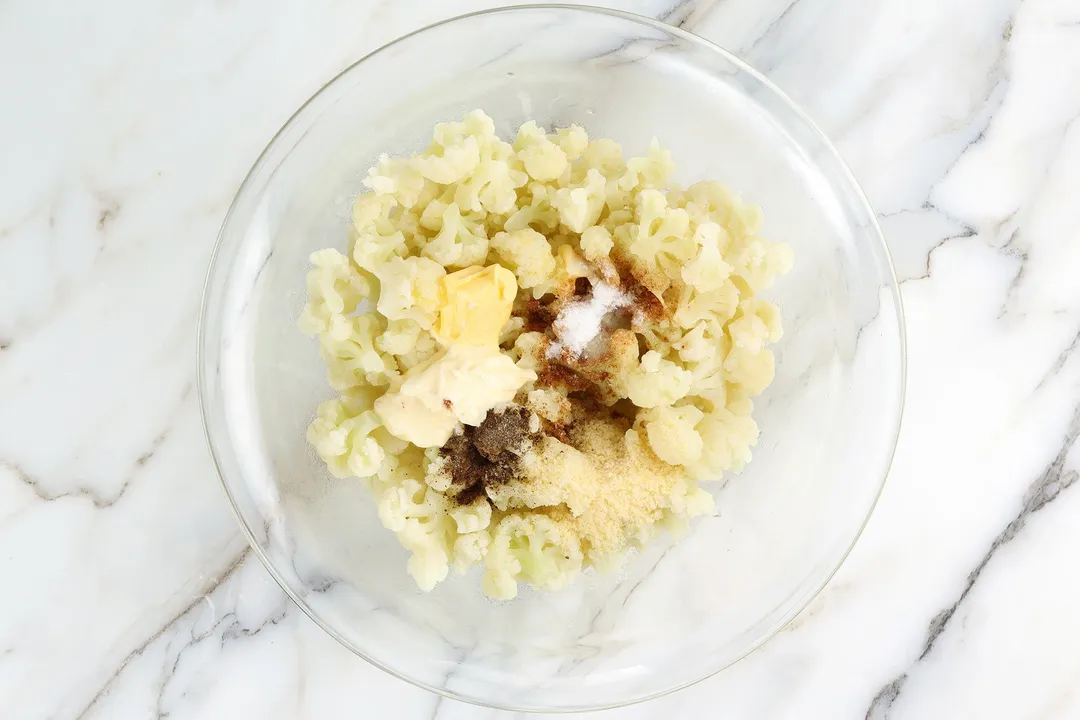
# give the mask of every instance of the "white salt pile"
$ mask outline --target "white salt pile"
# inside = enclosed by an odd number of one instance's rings
[[[552,326],[558,341],[550,344],[547,353],[549,358],[558,356],[565,350],[575,357],[580,357],[588,345],[601,331],[603,321],[607,313],[631,304],[631,298],[620,290],[597,279],[592,284],[592,291],[588,299],[567,303],[559,313]]]

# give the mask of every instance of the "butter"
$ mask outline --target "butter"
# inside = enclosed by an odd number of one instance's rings
[[[485,267],[473,266],[447,275],[442,279],[445,301],[440,309],[434,333],[442,345],[463,344],[476,346],[497,345],[500,332],[510,317],[517,290],[516,280],[513,272],[497,264]]]
[[[512,401],[520,387],[538,377],[533,371],[519,368],[511,358],[501,353],[498,346],[500,332],[510,317],[517,290],[516,278],[512,272],[497,264],[485,267],[472,266],[445,276],[442,280],[442,302],[433,330],[436,337],[447,349],[428,363],[411,369],[398,387],[377,400],[373,408],[390,433],[421,448],[440,447],[448,441],[459,423],[479,426],[492,408]]]
[[[427,367],[419,366],[408,373],[398,390],[387,393],[375,402],[374,409],[390,433],[419,447],[441,447],[452,435],[458,422],[475,426],[480,424],[492,408],[512,401],[517,392],[526,382],[535,381],[537,376],[533,371],[520,368],[493,343],[481,345],[455,343]]]

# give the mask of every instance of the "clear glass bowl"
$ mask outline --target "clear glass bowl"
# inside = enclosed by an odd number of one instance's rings
[[[228,496],[252,545],[275,578],[307,614],[352,651],[399,677],[454,698],[507,709],[561,711],[619,706],[664,694],[713,674],[753,650],[795,616],[828,581],[857,539],[878,497],[893,454],[901,412],[905,365],[901,305],[887,250],[872,210],[834,148],[801,112],[762,76],[724,51],[690,34],[629,14],[577,7],[540,6],[495,10],[447,21],[402,38],[347,69],[309,100],[273,139],[244,182],[225,220],[208,278],[199,338],[199,388],[209,442]],[[698,520],[682,542],[663,536],[614,575],[587,574],[557,594],[528,591],[512,602],[496,603],[482,597],[476,575],[448,580],[425,595],[406,573],[406,553],[377,519],[374,503],[358,482],[331,479],[304,439],[316,403],[331,395],[315,345],[294,326],[304,301],[307,257],[315,248],[346,247],[351,206],[366,170],[381,153],[407,153],[426,146],[433,124],[485,109],[505,137],[528,118],[549,126],[583,125],[592,136],[615,138],[630,152],[642,152],[653,135],[669,148],[678,166],[676,180],[719,179],[764,209],[766,235],[793,245],[796,267],[770,293],[782,310],[786,333],[777,350],[777,379],[755,407],[762,438],[744,472],[714,484],[718,513]]]

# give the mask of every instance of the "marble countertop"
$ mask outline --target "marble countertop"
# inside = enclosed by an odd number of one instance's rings
[[[501,718],[509,715],[441,699],[384,674],[340,647],[288,601],[248,549],[224,501],[202,435],[194,384],[194,336],[203,275],[220,222],[237,186],[269,137],[329,77],[376,46],[432,21],[488,5],[485,1],[107,0],[98,3],[10,0],[0,3],[0,442],[0,718],[436,718]],[[1067,0],[631,0],[616,5],[688,28],[737,52],[793,96],[837,143],[878,210],[902,279],[910,341],[908,403],[898,454],[883,496],[861,542],[831,583],[788,628],[734,668],[666,698],[594,718],[1080,719],[1080,487],[1075,487],[1080,456],[1080,159],[1080,4]]]

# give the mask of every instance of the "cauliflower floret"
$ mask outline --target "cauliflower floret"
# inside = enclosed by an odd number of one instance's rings
[[[610,178],[622,175],[626,168],[621,146],[615,141],[605,138],[600,138],[589,141],[581,157],[584,167],[597,169],[605,176]]]
[[[412,348],[405,353],[396,356],[397,364],[402,371],[407,371],[430,360],[441,348],[429,331],[421,330]]]
[[[682,208],[668,208],[664,195],[658,190],[648,189],[642,191],[639,196],[636,226],[630,230],[628,249],[636,264],[645,269],[651,277],[650,289],[659,294],[670,285],[670,277],[678,277],[682,267],[693,258],[697,250],[697,244],[689,233],[689,214]]]
[[[749,349],[733,346],[725,358],[723,367],[727,375],[728,382],[739,386],[743,393],[748,396],[758,395],[765,390],[775,377],[775,360],[772,352],[766,348],[754,353]]]
[[[580,245],[585,258],[592,262],[596,262],[603,258],[607,258],[614,245],[610,231],[605,226],[595,225],[584,230],[581,236]]]
[[[526,332],[518,336],[508,354],[514,360],[518,367],[535,372],[539,369],[545,345],[545,338],[542,332]]]
[[[527,407],[538,416],[548,421],[560,426],[569,424],[572,418],[572,404],[565,395],[551,388],[543,388],[531,391],[527,395]]]
[[[732,268],[733,275],[742,280],[752,292],[758,292],[771,286],[776,276],[789,273],[793,262],[791,248],[785,243],[771,243],[759,237],[753,237],[735,245],[727,256]]]
[[[739,291],[733,282],[725,280],[717,290],[701,291],[692,286],[687,285],[682,288],[673,318],[680,327],[691,328],[703,321],[717,321],[723,324],[733,317],[738,307]]]
[[[475,532],[486,529],[490,523],[492,515],[491,505],[484,499],[471,505],[463,507],[459,506],[450,512],[450,516],[454,520],[457,532],[463,534]]]
[[[632,158],[626,162],[626,171],[619,179],[619,186],[625,189],[643,188],[650,189],[663,187],[674,170],[674,164],[669,151],[661,146],[658,139],[654,137],[650,143],[645,157]]]
[[[555,270],[545,281],[535,286],[532,292],[534,299],[538,299],[549,293],[560,294],[560,289],[565,289],[578,278],[590,275],[590,268],[570,244],[564,244],[559,247],[556,255]]]
[[[581,233],[595,224],[604,209],[606,197],[606,180],[600,172],[594,169],[589,169],[586,177],[582,183],[558,189],[551,204],[558,210],[560,222],[576,233]]]
[[[423,255],[446,267],[465,267],[477,264],[483,264],[488,252],[488,240],[485,234],[486,230],[482,222],[474,222],[462,216],[457,204],[451,204],[443,211],[441,228],[436,236],[423,249]]]
[[[691,405],[678,407],[662,406],[645,410],[638,416],[644,426],[650,447],[661,460],[672,465],[688,465],[697,461],[702,454],[703,442],[695,427],[704,415],[701,410]]]
[[[390,218],[390,213],[396,202],[392,197],[371,194],[359,196],[354,207],[353,224],[356,235],[353,245],[352,254],[353,259],[359,267],[372,273],[380,265],[388,261],[391,257],[408,255],[409,250],[403,233]]]
[[[560,177],[568,166],[567,155],[561,147],[549,139],[544,131],[537,126],[535,122],[529,121],[520,127],[513,146],[528,173],[533,179],[542,182],[553,181]]]
[[[528,227],[514,232],[498,233],[491,241],[491,246],[503,263],[515,272],[520,288],[532,288],[547,280],[555,270],[556,262],[549,242],[544,236]]]
[[[390,320],[385,331],[376,339],[376,346],[384,352],[396,355],[403,355],[411,351],[415,346],[422,330],[418,322],[410,318]]]
[[[374,475],[385,458],[385,451],[370,434],[382,424],[371,408],[349,407],[348,401],[340,397],[322,402],[317,408],[316,417],[308,427],[307,439],[327,465],[328,469],[335,477],[342,478],[352,476],[364,478]]]
[[[724,368],[728,375],[728,381],[739,386],[743,393],[748,396],[760,394],[773,381],[775,361],[772,352],[766,348],[766,343],[779,341],[782,334],[779,313],[774,305],[765,300],[751,299],[741,303],[737,315],[727,326],[730,345],[724,361]]]
[[[716,408],[711,412],[706,414],[695,428],[703,440],[702,456],[689,468],[692,476],[701,480],[716,480],[726,471],[738,472],[751,458],[750,448],[756,444],[758,435],[758,428],[749,414],[737,414],[728,408]]]
[[[699,225],[694,234],[694,240],[698,248],[697,256],[681,269],[682,280],[700,292],[713,292],[719,290],[732,272],[732,268],[723,259],[723,250],[730,242],[726,232],[720,225],[710,222]]]
[[[440,123],[436,125],[433,134],[433,141],[426,152],[412,158],[408,161],[411,168],[424,177],[436,183],[444,185],[455,183],[469,176],[480,163],[480,141],[469,132],[483,133],[484,119],[491,120],[481,113],[474,112],[467,116],[464,122],[456,123]]]
[[[573,125],[567,128],[561,128],[556,131],[556,142],[566,155],[567,159],[571,160],[576,160],[583,155],[588,145],[588,137],[586,131],[578,125]]]
[[[492,135],[482,139],[480,148],[481,158],[479,166],[469,177],[461,181],[453,190],[453,200],[464,212],[508,214],[517,210],[518,200],[516,190],[526,185],[530,177],[521,167],[520,161],[515,157],[513,147],[495,137],[492,130]]]
[[[738,200],[723,184],[713,181],[700,181],[690,186],[680,194],[679,205],[687,210],[690,215],[696,222],[701,223],[712,221],[726,227],[734,205]]]
[[[581,569],[583,558],[579,538],[567,527],[546,516],[535,514],[525,515],[514,513],[504,517],[493,530],[485,559],[487,568],[483,578],[483,591],[493,599],[511,599],[517,596],[518,581],[526,581],[548,590],[556,590],[570,583]]]
[[[549,231],[553,230],[559,225],[559,213],[552,205],[555,190],[541,183],[533,182],[527,185],[525,193],[518,201],[518,209],[509,215],[505,221],[503,228],[506,232],[511,233],[535,226]]]
[[[464,574],[470,567],[483,561],[487,553],[490,542],[490,535],[486,530],[482,530],[461,535],[455,539],[453,547],[453,569],[460,574]]]
[[[410,256],[406,258],[394,258],[376,269],[375,274],[379,279],[381,288],[377,306],[378,311],[389,320],[413,319],[422,329],[429,329],[434,322],[441,298],[441,281],[447,272],[440,264],[425,257]]]
[[[697,395],[706,393],[712,398],[717,398],[717,392],[723,393],[725,385],[725,375],[722,367],[724,358],[730,348],[730,340],[719,321],[700,321],[697,325],[671,346],[692,374],[691,392]],[[720,406],[726,404],[721,400]]]
[[[413,477],[404,477],[398,485],[391,485],[384,489],[378,501],[379,516],[385,527],[396,532],[399,542],[413,553],[406,567],[422,591],[430,591],[439,582],[447,577],[454,527],[446,512],[447,500],[439,493],[435,492]]]
[[[681,516],[686,518],[698,516],[711,512],[715,507],[715,502],[712,495],[699,487],[693,479],[685,478],[676,483],[671,496],[671,510]]]
[[[425,483],[430,487],[439,492],[444,492],[450,488],[453,480],[449,468],[447,458],[441,452],[441,448],[437,447],[425,448],[423,462]]]
[[[352,313],[363,299],[372,293],[371,283],[354,268],[345,255],[333,248],[313,252],[309,258],[314,268],[307,273],[308,301],[298,322],[301,331],[311,336],[328,331],[332,316]]]
[[[390,158],[384,154],[379,157],[378,163],[370,169],[363,183],[367,187],[373,191],[376,196],[391,196],[403,208],[412,208],[418,205],[431,183],[404,158]]]
[[[375,347],[375,337],[383,330],[379,320],[371,314],[358,316],[333,316],[328,331],[319,336],[320,354],[327,366],[329,382],[334,389],[342,390],[355,387],[366,382],[370,384],[384,384],[397,372],[393,358],[379,352]]]
[[[641,359],[639,366],[626,377],[626,387],[630,400],[639,407],[652,408],[664,405],[670,405],[682,398],[689,392],[692,379],[691,373],[672,362],[663,358],[658,352],[650,350]]]

